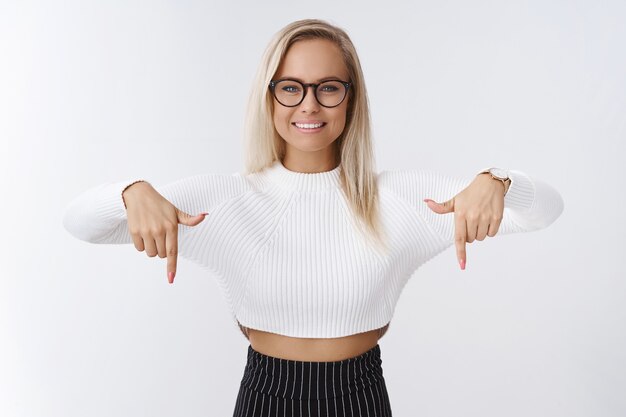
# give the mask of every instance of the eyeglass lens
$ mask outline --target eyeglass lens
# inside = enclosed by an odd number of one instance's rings
[[[304,94],[304,88],[302,84],[296,81],[288,80],[281,80],[276,83],[274,89],[274,93],[277,100],[282,104],[286,106],[294,106],[298,104],[302,101]],[[345,85],[338,81],[327,81],[320,84],[316,90],[316,96],[320,104],[327,107],[334,107],[341,103],[346,94],[346,89]]]

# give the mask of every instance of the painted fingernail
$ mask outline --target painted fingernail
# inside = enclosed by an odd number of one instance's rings
[[[464,270],[465,270],[466,263],[465,261],[461,259],[459,262],[460,264],[461,269]]]
[[[168,275],[168,279],[170,284],[172,284],[174,280],[174,276],[175,276],[174,272],[169,272]]]

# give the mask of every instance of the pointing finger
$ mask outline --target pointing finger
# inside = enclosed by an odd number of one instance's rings
[[[467,232],[466,221],[464,217],[459,215],[455,211],[455,243],[457,256],[461,269],[465,271],[466,259],[466,245]]]
[[[178,225],[169,230],[168,231],[166,237],[167,263],[168,281],[171,285],[173,283],[175,274],[176,273],[177,263],[178,245],[177,241],[178,235]]]

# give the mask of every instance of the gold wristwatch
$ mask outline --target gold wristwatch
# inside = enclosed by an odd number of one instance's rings
[[[508,170],[494,167],[481,171],[478,175],[485,173],[489,173],[493,179],[500,180],[503,184],[505,189],[504,196],[507,193],[511,183],[511,179],[510,179]]]

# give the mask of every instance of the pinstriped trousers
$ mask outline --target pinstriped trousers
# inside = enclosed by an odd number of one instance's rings
[[[379,343],[376,346],[361,355],[339,361],[325,362],[296,361],[269,356],[256,351],[249,345],[246,365],[236,401],[233,417],[392,417],[391,408],[383,374]]]

